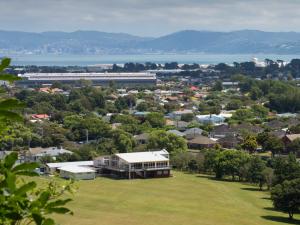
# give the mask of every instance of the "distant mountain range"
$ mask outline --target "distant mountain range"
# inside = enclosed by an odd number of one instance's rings
[[[9,31],[0,31],[0,54],[11,53],[27,53],[42,54],[46,53],[65,54],[119,54],[160,53],[191,53],[196,52],[226,54],[256,54],[260,53],[279,54],[300,54],[300,33],[294,32],[266,32],[254,30],[245,30],[229,32],[217,32],[205,31],[185,30],[157,38],[149,37],[140,37],[122,33],[110,33],[94,31],[56,32],[44,32],[40,33]]]

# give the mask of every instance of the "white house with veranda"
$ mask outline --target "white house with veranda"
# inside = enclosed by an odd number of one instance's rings
[[[126,178],[130,179],[135,178],[143,178],[166,177],[170,177],[170,172],[169,153],[165,150],[160,151],[139,152],[127,153],[122,153],[114,154],[109,156],[105,156],[97,157],[94,161],[94,167],[97,168],[100,173],[105,174],[115,175],[122,178]]]

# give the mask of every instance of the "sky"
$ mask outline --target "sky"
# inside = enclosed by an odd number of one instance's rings
[[[150,36],[155,37],[160,36],[181,30],[196,30],[229,31],[245,29],[252,29],[268,31],[300,31],[300,0],[185,0],[0,0],[0,30],[13,30],[34,32],[53,31],[65,31],[69,32],[79,30],[93,30],[109,32],[118,32],[128,33],[141,36]]]

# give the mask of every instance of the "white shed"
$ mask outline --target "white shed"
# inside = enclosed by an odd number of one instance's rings
[[[59,169],[60,173],[60,177],[68,179],[82,180],[86,180],[95,179],[95,170],[92,169],[87,167],[70,165],[71,166],[67,166],[61,167]]]
[[[50,163],[46,163],[46,173],[54,174],[52,173],[56,172],[59,172],[59,168],[70,166],[74,166],[87,167],[93,167],[93,161],[76,161],[74,162],[66,162]]]

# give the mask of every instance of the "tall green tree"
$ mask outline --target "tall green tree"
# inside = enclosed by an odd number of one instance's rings
[[[161,113],[156,112],[152,112],[152,113],[147,114],[145,120],[146,121],[148,121],[153,128],[160,128],[164,127],[165,123],[165,119],[163,114]]]
[[[265,176],[265,172],[266,166],[264,161],[258,156],[255,156],[250,159],[248,170],[248,179],[249,181],[259,185],[261,191],[263,186],[266,181]]]
[[[277,185],[272,189],[271,194],[271,198],[273,202],[274,208],[289,214],[289,218],[292,219],[295,213],[300,213],[300,179],[295,179],[290,181],[287,180],[282,183]]]
[[[254,153],[256,150],[258,146],[256,139],[256,137],[252,135],[247,135],[241,146],[242,146],[242,148],[250,152],[250,153]]]
[[[165,149],[172,154],[178,152],[185,152],[187,149],[187,144],[185,139],[174,134],[166,132],[167,131],[161,130],[156,130],[150,133],[150,137],[148,143],[148,149],[154,149],[158,150]]]

